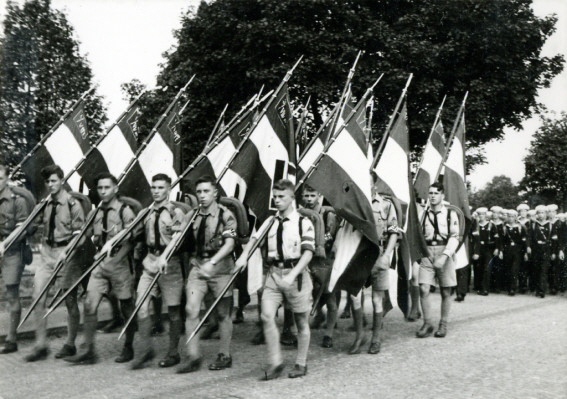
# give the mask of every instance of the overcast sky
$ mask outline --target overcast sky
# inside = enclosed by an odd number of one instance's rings
[[[197,7],[199,0],[52,0],[52,7],[65,11],[70,22],[74,27],[81,51],[89,59],[100,94],[104,96],[109,108],[108,114],[110,122],[119,116],[127,104],[122,98],[120,84],[137,78],[151,88],[155,85],[155,79],[159,69],[159,65],[163,60],[162,54],[174,44],[173,31],[179,28],[181,15],[191,7]],[[488,164],[477,168],[469,178],[474,188],[480,188],[494,176],[502,174],[510,176],[517,183],[524,175],[523,159],[529,147],[532,134],[536,131],[539,125],[538,117],[525,122],[522,132],[508,130],[503,141],[490,143],[485,148]],[[567,53],[567,0],[534,0],[534,10],[537,15],[542,16],[557,13],[559,18],[556,34],[549,40],[544,49],[544,55],[552,55],[558,53]],[[541,92],[540,99],[549,109],[556,112],[567,111],[567,71],[563,73],[553,81],[552,87]],[[6,0],[0,0],[0,21],[4,18]]]

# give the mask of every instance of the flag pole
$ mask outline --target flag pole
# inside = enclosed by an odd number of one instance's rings
[[[469,93],[468,90],[465,94],[455,120],[448,140],[447,141],[446,150],[443,156],[442,161],[439,167],[434,180],[432,181],[437,181],[440,175],[442,169],[448,157],[451,146],[453,140],[460,122],[461,117],[465,107],[466,101]]]
[[[325,156],[329,148],[339,135],[346,127],[350,121],[358,111],[365,102],[367,98],[372,92],[375,87],[380,81],[385,74],[381,74],[371,87],[369,87],[354,109],[350,113],[345,120],[344,124],[341,125],[337,132],[332,132],[330,140],[326,144],[322,152],[318,156],[314,163],[310,167],[304,175],[298,184],[298,186],[302,185],[318,166],[323,157]]]
[[[445,101],[447,96],[445,95],[438,109],[428,138],[426,144],[430,142],[433,135],[437,126],[444,104]],[[416,173],[413,179],[413,183],[414,185],[417,179],[417,173]],[[423,162],[423,155],[422,153],[422,158],[419,165],[418,170],[419,170]]]
[[[227,109],[229,104],[227,103],[223,109],[216,122],[213,129],[210,134],[206,142],[206,143],[205,147],[209,146],[213,138],[217,132],[224,118]]]
[[[62,115],[56,123],[36,144],[15,167],[14,166],[8,178],[10,181],[21,168],[35,153],[46,141],[64,122],[67,118],[79,105],[86,97],[89,94],[94,90],[95,86],[92,86],[80,96],[80,98],[74,102],[72,106]]]
[[[103,253],[63,295],[49,308],[44,316],[44,319],[55,310],[73,290],[73,289],[77,287],[84,278],[106,258],[106,253]],[[152,208],[153,204],[143,209],[137,214],[135,219],[124,229],[116,235],[111,250],[117,247],[127,236],[134,228],[139,223],[148,215]],[[201,154],[186,169],[172,182],[171,187],[174,187],[181,182],[182,179],[201,162],[214,147],[214,145],[205,148]],[[216,145],[221,138],[229,134],[228,129],[219,134],[212,144]],[[251,109],[243,117],[253,110]]]
[[[440,175],[442,169],[448,157],[452,142],[458,128],[462,114],[464,111],[465,105],[469,92],[467,91],[464,96],[453,125],[448,141],[447,140],[445,151],[443,155],[442,160],[439,166],[434,179],[431,181],[436,182]],[[424,210],[420,219],[420,223],[422,224],[428,210],[430,206],[430,201],[428,197],[425,205]]]
[[[51,274],[47,282],[38,295],[31,304],[28,310],[24,315],[21,321],[17,327],[18,330],[29,317],[31,313],[45,293],[47,292],[57,276],[58,272],[62,269],[71,255],[78,245],[80,240],[92,223],[97,212],[93,212],[87,220],[79,233],[73,237],[72,241],[65,247],[65,255],[63,259],[57,261]],[[145,92],[144,89],[127,108],[107,130],[106,132],[89,151],[74,168],[64,179],[64,182],[68,180],[73,173],[77,171],[84,162],[88,156],[102,141],[112,130],[128,113]],[[34,220],[36,216],[45,206],[47,202],[42,200],[42,205],[38,212],[28,218],[22,225],[23,226],[22,231]]]
[[[118,182],[121,183],[128,173],[132,168],[134,166],[135,162],[144,149],[145,149],[153,137],[158,131],[162,124],[181,96],[194,79],[196,75],[193,75],[185,85],[178,92],[154,126],[147,137],[145,139],[129,162],[127,166],[123,172],[118,177]]]
[[[311,95],[310,95],[307,100],[305,104],[299,120],[296,132],[296,136],[295,137],[296,143],[300,138],[305,122],[306,116],[308,112],[308,107],[311,99]]]
[[[3,242],[5,246],[5,250],[9,249],[18,239],[22,235],[24,231],[33,221],[44,208],[47,204],[48,195],[36,205],[26,220],[15,229]],[[66,176],[62,179],[62,184],[65,184],[76,171],[83,165],[87,158],[101,142],[110,132],[114,126],[116,126],[132,107],[144,92],[142,92],[130,105],[111,126],[97,141],[94,146],[89,149],[86,154],[82,157],[74,168],[68,172]],[[92,90],[92,88],[84,94],[85,95]],[[73,109],[69,111],[69,113],[73,111]],[[81,98],[78,102],[79,102],[83,99]]]
[[[391,129],[400,107],[402,103],[406,96],[408,89],[413,77],[413,73],[410,73],[405,86],[399,98],[395,108],[391,116],[388,124],[383,135],[379,146],[376,153],[373,161],[371,165],[371,169],[372,171],[378,162],[382,152],[384,148]]]

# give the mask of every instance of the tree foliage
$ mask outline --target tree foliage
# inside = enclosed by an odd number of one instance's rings
[[[182,16],[182,27],[175,33],[176,43],[165,55],[166,60],[158,78],[158,84],[168,88],[156,97],[152,117],[156,118],[158,113],[194,73],[198,76],[189,91],[192,101],[183,119],[187,158],[193,158],[200,150],[222,108],[229,102],[229,112],[234,112],[263,85],[273,89],[288,69],[301,55],[305,57],[291,81],[291,99],[296,105],[312,95],[311,115],[317,127],[321,122],[321,113],[338,99],[351,64],[359,50],[365,50],[353,82],[353,92],[359,96],[382,71],[386,76],[376,89],[378,105],[374,113],[376,140],[380,136],[409,73],[415,73],[408,95],[411,142],[417,147],[424,145],[442,95],[449,95],[442,118],[449,127],[465,92],[470,91],[466,114],[469,144],[473,147],[503,136],[504,127],[520,128],[522,122],[540,108],[536,101],[537,89],[548,86],[552,78],[562,70],[563,57],[559,55],[549,58],[539,55],[543,45],[555,29],[556,17],[537,18],[530,7],[531,0],[488,1],[464,0],[433,2],[422,0],[329,0],[313,1],[291,0],[217,0],[201,3],[198,9]],[[482,162],[482,157],[474,157],[475,162]]]
[[[530,193],[533,193],[563,205],[563,209],[567,209],[567,114],[563,113],[559,119],[542,118],[542,126],[535,134],[530,147],[528,155],[524,159],[526,174],[520,185]]]
[[[479,207],[487,207],[489,208],[496,205],[503,207],[505,209],[515,209],[520,202],[522,202],[519,194],[520,190],[519,186],[515,185],[509,177],[504,175],[496,176],[482,189],[469,196],[471,206],[475,209]]]
[[[73,37],[74,32],[64,13],[51,9],[50,0],[30,0],[21,6],[12,2],[7,2],[7,12],[4,24],[4,34],[1,40],[0,77],[0,113],[2,156],[8,164],[17,164],[43,135],[47,133],[65,112],[92,84],[92,71],[85,57],[80,54],[78,41]],[[88,97],[85,109],[91,138],[93,143],[101,132],[106,121],[106,111],[101,97],[95,92]]]

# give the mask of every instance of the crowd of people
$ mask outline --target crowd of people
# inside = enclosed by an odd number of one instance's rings
[[[56,271],[55,264],[65,259],[58,284],[70,294],[65,296],[68,319],[67,339],[55,356],[73,364],[93,364],[100,360],[96,348],[97,310],[104,296],[115,304],[115,317],[107,331],[116,327],[115,319],[136,320],[126,327],[124,343],[115,361],[129,364],[132,370],[147,367],[156,355],[152,343],[152,332],[158,327],[163,301],[168,315],[168,348],[158,363],[159,367],[176,367],[177,374],[198,371],[204,362],[199,341],[218,329],[220,337],[216,359],[207,366],[211,370],[222,370],[232,366],[231,342],[233,327],[233,278],[238,276],[239,305],[234,316],[234,323],[243,322],[243,309],[250,300],[242,279],[251,255],[259,245],[263,253],[264,284],[258,295],[258,311],[261,327],[253,340],[254,344],[266,343],[268,366],[262,378],[268,380],[279,377],[285,370],[280,344],[297,346],[296,361],[288,376],[292,378],[306,376],[311,327],[326,325],[321,347],[332,349],[341,291],[325,289],[333,263],[337,234],[348,227],[330,206],[323,206],[321,194],[306,184],[296,198],[294,183],[284,179],[274,183],[272,193],[276,216],[265,221],[245,244],[238,226],[249,221],[219,200],[219,191],[213,178],[204,175],[195,182],[196,207],[188,208],[170,200],[172,179],[163,173],[153,176],[151,187],[154,202],[140,222],[136,223],[138,210],[119,194],[117,179],[107,172],[96,178],[99,206],[87,213],[62,183],[64,176],[60,167],[53,165],[41,170],[50,194],[40,218],[43,229],[40,261],[35,271],[33,296],[37,304],[34,310],[36,335],[34,348],[23,359],[30,363],[49,357],[45,288]],[[423,323],[416,333],[417,338],[446,337],[453,292],[457,291],[456,301],[462,302],[470,288],[470,279],[473,274],[473,288],[480,296],[504,290],[511,295],[532,291],[543,298],[548,290],[552,294],[566,289],[565,256],[566,226],[554,205],[537,207],[531,212],[524,203],[515,210],[504,210],[498,207],[476,209],[470,235],[469,252],[473,267],[456,268],[455,254],[463,243],[461,220],[456,211],[445,205],[443,185],[436,183],[429,188],[428,208],[421,210],[422,227],[429,254],[413,266],[406,290],[412,304],[404,316],[409,322],[423,318]],[[352,316],[355,332],[349,354],[381,352],[385,307],[392,265],[400,258],[395,255],[403,233],[392,200],[374,191],[372,198],[373,214],[380,247],[367,283],[371,288],[372,332],[369,340],[364,329],[364,290],[349,293],[345,312]],[[29,216],[24,199],[8,185],[8,169],[0,164],[0,248],[2,275],[10,306],[10,326],[1,355],[18,351],[16,331],[21,319],[19,287],[24,265],[24,234],[7,249],[3,243]],[[186,356],[181,356],[179,341],[184,332],[190,334],[198,328],[204,302],[210,306],[211,299],[219,299],[207,328],[192,337],[185,347]],[[98,262],[85,285],[83,345],[76,345],[80,319],[77,282],[93,261]],[[430,294],[437,285],[441,295],[440,319],[436,330]],[[282,307],[284,312],[283,333],[277,328],[277,312]],[[89,242],[96,247],[96,256],[83,249]],[[77,251],[68,251],[75,237],[80,241]],[[318,303],[315,317],[309,318],[314,302]],[[141,349],[134,353],[135,335]]]

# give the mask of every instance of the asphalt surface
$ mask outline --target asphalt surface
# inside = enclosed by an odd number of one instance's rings
[[[206,363],[200,371],[182,375],[175,374],[173,369],[160,369],[156,363],[166,353],[167,333],[154,339],[157,357],[150,367],[135,372],[113,361],[122,346],[117,340],[118,333],[97,335],[98,364],[88,366],[74,366],[50,356],[47,360],[29,364],[21,358],[30,351],[33,343],[29,340],[21,342],[19,352],[0,356],[0,398],[169,398],[185,397],[202,398],[355,398],[361,397],[406,398],[567,398],[567,296],[548,296],[543,299],[525,295],[510,297],[503,295],[478,296],[472,293],[464,303],[454,303],[447,337],[443,339],[431,338],[417,339],[414,334],[422,322],[410,323],[405,321],[399,309],[390,312],[385,320],[384,341],[379,355],[350,355],[346,353],[355,334],[347,330],[352,320],[339,320],[334,349],[320,348],[323,330],[313,330],[308,362],[308,376],[292,380],[286,377],[293,364],[296,350],[284,348],[286,374],[274,381],[259,381],[266,365],[265,346],[254,346],[248,343],[256,331],[256,312],[252,309],[245,314],[246,323],[235,326],[232,349],[233,367],[222,371],[209,371],[206,365],[216,357],[218,341],[214,339],[201,342]],[[52,354],[63,345],[63,336],[55,336],[50,339]],[[366,312],[370,318],[372,302],[366,301]],[[435,307],[439,307],[439,295],[433,295]]]

